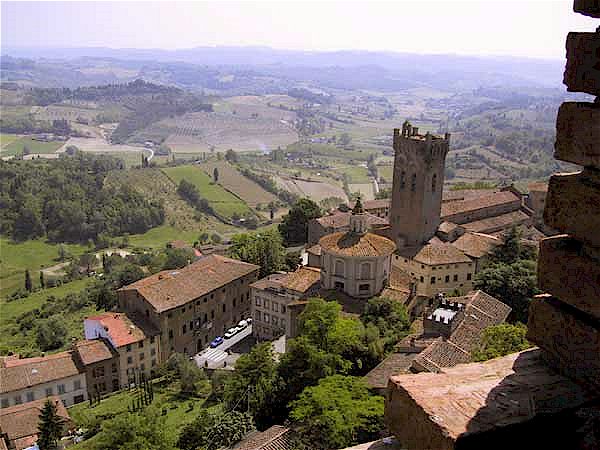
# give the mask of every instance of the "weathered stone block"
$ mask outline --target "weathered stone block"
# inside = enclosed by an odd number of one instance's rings
[[[565,102],[559,108],[556,127],[555,158],[584,166],[592,166],[600,169],[600,104],[581,102]]]
[[[546,225],[560,232],[569,234],[575,238],[595,247],[600,247],[600,216],[597,212],[600,201],[600,171],[586,168],[582,172],[553,175],[550,179],[544,214],[544,221]]]
[[[571,415],[575,409],[595,398],[596,394],[586,390],[571,380],[550,368],[543,360],[538,348],[481,363],[462,364],[445,370],[438,374],[427,373],[391,376],[385,414],[387,427],[406,449],[452,450],[513,448],[542,448],[578,448],[578,438],[574,435],[582,424]]]
[[[586,255],[580,242],[567,236],[563,235],[545,239],[540,242],[540,248],[538,266],[538,284],[541,290],[548,293],[566,303],[588,314],[596,319],[600,320],[600,262]]]
[[[574,11],[590,17],[600,18],[600,0],[574,0]]]
[[[600,391],[600,322],[594,320],[590,317],[554,298],[538,296],[530,304],[527,338],[549,354],[548,360],[554,364],[559,371],[572,379],[589,387],[594,387]]]
[[[568,34],[566,46],[567,58],[563,81],[566,86],[568,91],[575,92],[584,92],[596,96],[600,95],[600,33],[584,33],[572,32]]]

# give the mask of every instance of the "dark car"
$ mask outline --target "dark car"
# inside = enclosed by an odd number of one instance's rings
[[[224,340],[221,336],[217,336],[212,342],[211,340],[210,346],[211,348],[215,348],[221,344],[222,344]]]

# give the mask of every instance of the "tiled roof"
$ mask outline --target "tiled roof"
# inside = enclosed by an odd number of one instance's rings
[[[385,287],[378,296],[388,298],[394,300],[403,304],[405,304],[408,299],[410,295],[410,292],[406,290],[393,287]]]
[[[337,229],[347,227],[349,227],[350,222],[351,212],[336,212],[336,213],[319,218],[315,219],[322,227],[327,228]],[[369,226],[376,225],[387,225],[389,224],[388,220],[369,213],[364,213],[367,219],[367,223]]]
[[[530,192],[533,191],[547,192],[548,190],[548,183],[546,182],[536,182],[528,184],[528,189]]]
[[[444,190],[442,196],[442,202],[447,202],[467,200],[487,196],[499,191],[499,189],[494,188],[492,189],[470,189]]]
[[[295,271],[288,274],[282,281],[282,285],[288,289],[303,293],[307,291],[317,283],[320,281],[320,269],[310,267],[302,266]]]
[[[493,248],[501,243],[501,240],[493,236],[485,234],[466,232],[451,244],[472,258],[479,258],[489,253]]]
[[[493,194],[471,199],[442,203],[441,208],[441,214],[442,220],[447,217],[480,209],[513,202],[520,202],[519,196],[510,191],[501,191]]]
[[[126,313],[107,312],[102,314],[88,317],[85,319],[92,321],[99,321],[106,331],[109,337],[110,342],[116,347],[120,347],[138,342],[150,337],[158,335],[161,332],[142,318],[140,314],[132,313]]]
[[[288,273],[282,272],[284,273],[275,273],[267,276],[254,282],[250,286],[254,288],[263,290],[269,288],[279,288],[282,286],[281,282],[287,277]]]
[[[517,210],[504,214],[479,220],[462,224],[465,229],[469,231],[482,233],[498,231],[499,228],[503,229],[508,228],[514,225],[519,225],[531,219],[529,218],[531,217],[521,210]]]
[[[296,447],[290,438],[290,429],[279,425],[274,425],[262,432],[257,431],[249,434],[249,435],[230,449],[234,450],[294,450]]]
[[[445,233],[449,233],[459,227],[460,226],[456,224],[451,222],[444,221],[439,225],[438,230],[441,232]]]
[[[424,264],[431,265],[471,262],[471,259],[460,250],[449,243],[429,243],[418,249],[419,250],[411,257],[416,261]]]
[[[310,253],[319,256],[321,255],[321,248],[319,244],[316,244],[306,249],[307,254],[308,253]]]
[[[181,269],[163,271],[124,287],[120,290],[136,290],[160,313],[183,305],[226,285],[235,280],[259,270],[259,266],[215,254],[211,254]]]
[[[393,437],[389,437],[374,441],[373,441],[356,445],[357,446],[348,447],[341,450],[404,450],[406,447],[400,444],[398,440]]]
[[[4,367],[0,367],[0,393],[7,393],[27,388],[33,386],[78,375],[83,372],[83,368],[78,365],[76,358],[71,351],[67,351],[47,356],[6,361]]]
[[[432,372],[439,372],[441,368],[453,366],[471,361],[471,352],[480,341],[483,330],[490,326],[497,325],[505,321],[512,309],[508,306],[481,290],[471,292],[466,296],[449,298],[448,301],[461,303],[465,305],[464,314],[461,321],[447,340],[440,340],[432,343],[415,358],[415,363]]]
[[[362,201],[363,209],[367,211],[371,209],[378,209],[389,208],[391,204],[391,199],[387,198],[389,199],[378,199]],[[354,208],[355,203],[351,203],[350,205],[350,209]]]
[[[320,239],[319,244],[323,251],[342,256],[359,257],[374,257],[392,254],[396,247],[395,243],[387,238],[371,233],[359,234],[348,232],[339,232],[326,235]]]
[[[402,269],[396,266],[392,265],[390,272],[389,283],[390,287],[401,290],[410,291],[413,280],[409,273]]]
[[[80,341],[76,343],[76,350],[79,355],[81,360],[84,365],[88,365],[111,359],[115,356],[110,347],[102,338],[90,340]]]
[[[63,420],[65,427],[70,428],[73,424],[65,407],[59,397],[50,397],[22,404],[0,409],[0,433],[6,433],[9,440],[15,445],[17,450],[20,450],[27,447],[30,442],[36,440],[38,432],[39,416],[47,400],[53,401],[57,408],[57,414]]]
[[[383,389],[387,387],[388,381],[390,376],[408,372],[413,360],[414,360],[419,353],[392,353],[367,374],[364,378],[369,387],[376,389]]]

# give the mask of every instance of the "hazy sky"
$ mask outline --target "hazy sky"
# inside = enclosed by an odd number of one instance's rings
[[[98,46],[118,48],[158,48],[169,49],[216,45],[253,46],[257,45],[289,49],[322,50],[352,49],[383,50],[418,53],[442,53],[527,56],[549,58],[564,58],[564,44],[567,31],[593,31],[599,22],[572,12],[573,0],[467,0],[323,1],[230,1],[156,2],[13,2],[1,0],[1,46],[46,46],[75,47]]]

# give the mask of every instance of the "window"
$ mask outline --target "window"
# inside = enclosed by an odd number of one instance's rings
[[[73,397],[73,402],[74,404],[81,403],[84,401],[84,395],[82,394]]]
[[[143,373],[145,370],[145,365],[142,363],[140,366],[140,369]]]
[[[247,292],[246,295],[246,300],[250,299],[249,298],[249,292]]]
[[[268,309],[270,304],[268,299],[264,299],[263,302],[264,307]]]
[[[211,319],[214,319],[214,310],[211,310]]]
[[[436,270],[436,269],[435,265],[433,268],[432,266],[432,270]]]
[[[269,323],[269,319],[270,317],[268,313],[264,313],[264,321],[265,323]]]
[[[285,305],[281,305],[281,312],[284,313],[286,312],[286,307]]]
[[[361,266],[361,277],[362,279],[366,279],[370,278],[371,270],[371,265],[368,263],[362,263]]]
[[[31,402],[34,401],[34,392],[27,392],[26,396],[27,402]]]
[[[127,364],[132,364],[133,360],[132,362],[132,358],[133,357],[129,356],[127,358]]]
[[[144,360],[145,355],[143,354],[145,353],[141,353],[139,354],[139,358],[140,362],[142,360]]]
[[[417,178],[416,174],[413,174],[411,180],[411,191],[414,192],[416,191],[416,184]]]
[[[259,311],[255,311],[255,318],[257,321],[261,321],[261,312]]]
[[[58,391],[58,395],[63,394],[66,392],[65,386],[64,384],[60,384],[57,387]]]
[[[255,305],[257,306],[261,306],[261,301],[260,297],[257,296],[255,299]]]
[[[401,172],[400,183],[400,189],[404,189],[405,187],[405,171],[403,171]]]
[[[431,191],[434,192],[436,191],[437,183],[437,174],[433,174],[432,181]]]
[[[225,313],[226,311],[226,306],[225,302],[222,306],[222,312]]]
[[[156,337],[152,336],[150,338],[150,344],[154,344],[155,340],[155,338]]]
[[[131,352],[131,346],[129,343],[126,347],[126,352]]]
[[[420,282],[423,283],[424,281],[424,277],[422,276],[420,276]]]
[[[207,316],[208,318],[207,313],[205,313],[203,317],[203,323],[206,323],[208,321]]]
[[[335,275],[343,277],[345,270],[344,272],[345,267],[344,266],[344,262],[341,260],[337,260],[335,263]]]
[[[211,293],[210,295],[210,299],[213,299],[214,297],[214,293]]]
[[[152,367],[155,367],[156,365],[156,359],[152,359],[151,364]]]
[[[104,382],[98,384],[99,390],[101,392],[105,392],[106,390],[106,383]]]
[[[276,326],[278,322],[278,318],[275,316],[273,316],[272,319],[272,323],[275,327]]]
[[[167,318],[171,318],[172,317],[172,313],[168,313],[167,316]]]
[[[284,328],[285,328],[286,324],[285,319],[281,319],[280,322],[281,327]]]
[[[471,280],[472,276],[472,275],[471,273],[467,273],[467,280]]]
[[[445,281],[447,284],[450,280],[450,277],[451,276],[447,275],[445,277]]]
[[[168,332],[168,335],[169,339],[173,339],[174,335],[173,332],[174,331],[170,329]]]
[[[144,345],[143,341],[140,341],[138,345],[138,348],[143,348],[144,346]]]
[[[436,280],[435,276],[433,277],[431,277],[430,282],[431,284],[435,284]]]
[[[52,396],[53,395],[53,391],[52,387],[50,387],[45,389],[45,396],[48,397]]]
[[[194,324],[193,320],[192,319],[189,323],[189,327],[190,331],[193,330]]]
[[[9,402],[8,399],[4,398],[5,399],[2,399],[1,403],[1,407],[3,408],[7,408],[9,406]]]
[[[105,374],[104,368],[105,367],[101,366],[99,367],[98,367],[93,370],[93,376],[96,378],[103,377]]]
[[[113,363],[111,369],[112,373],[116,373],[117,371],[117,367],[116,363]]]
[[[278,312],[279,310],[279,304],[277,302],[273,302],[272,305],[272,309],[274,312]]]
[[[185,335],[187,331],[187,326],[184,324],[182,327],[182,334]]]
[[[368,284],[360,284],[359,287],[359,291],[368,291],[370,287],[370,285]]]
[[[155,348],[151,348],[150,352],[151,356],[154,356],[156,354],[156,350]]]
[[[453,277],[453,281],[456,281],[454,282],[458,281],[458,276],[456,273]]]
[[[15,405],[23,403],[22,402],[22,400],[21,395],[18,395],[14,397],[14,401]]]

